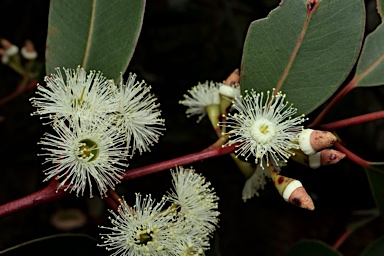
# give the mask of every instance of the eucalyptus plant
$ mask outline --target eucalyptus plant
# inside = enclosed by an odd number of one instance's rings
[[[231,158],[244,177],[242,199],[248,203],[266,196],[262,190],[272,183],[284,201],[316,214],[316,201],[306,183],[282,174],[293,160],[309,169],[326,168],[341,161],[353,161],[365,170],[377,208],[363,222],[355,223],[332,247],[318,240],[301,241],[288,251],[288,255],[341,255],[338,248],[352,231],[384,213],[384,163],[367,160],[352,152],[343,141],[342,128],[383,118],[384,112],[379,111],[324,123],[327,116],[341,99],[355,88],[364,88],[384,85],[384,29],[382,23],[372,32],[365,36],[366,13],[363,0],[284,0],[264,18],[250,23],[244,43],[242,59],[237,68],[220,81],[192,82],[197,83],[179,100],[180,108],[186,108],[187,117],[197,118],[197,123],[207,118],[218,140],[198,152],[146,166],[131,168],[137,154],[151,154],[151,147],[161,147],[161,136],[167,133],[167,120],[161,111],[162,107],[146,81],[140,80],[128,68],[136,47],[145,16],[145,0],[89,1],[51,0],[45,56],[46,77],[30,100],[35,110],[31,115],[39,117],[49,132],[42,134],[39,142],[42,152],[39,156],[44,164],[42,171],[46,176],[47,188],[0,206],[0,217],[74,194],[79,197],[92,197],[97,194],[108,206],[110,223],[100,225],[99,247],[112,255],[214,255],[214,251],[210,250],[215,233],[220,226],[220,206],[222,202],[209,181],[193,167],[183,167],[212,157]],[[161,198],[154,198],[150,195],[141,196],[141,191],[134,191],[135,202],[130,202],[118,194],[116,188],[125,181],[171,169],[173,188]],[[37,76],[30,62],[21,62],[20,57],[32,62],[37,56],[32,43],[28,41],[20,52],[17,46],[2,38],[1,60],[29,81],[35,81]],[[360,255],[373,255],[383,247],[384,241],[382,236]],[[382,18],[384,1],[377,0],[377,11]]]

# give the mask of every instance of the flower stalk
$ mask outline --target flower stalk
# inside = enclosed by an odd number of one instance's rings
[[[360,157],[349,150],[343,146],[338,142],[337,141],[334,145],[338,150],[345,154],[347,158],[359,165],[363,167],[367,167],[372,163]]]

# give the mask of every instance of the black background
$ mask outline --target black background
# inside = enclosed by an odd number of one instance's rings
[[[207,119],[196,125],[196,118],[186,119],[185,107],[178,104],[187,90],[196,84],[207,80],[222,81],[236,68],[240,66],[243,42],[250,22],[267,16],[268,12],[278,5],[278,1],[228,0],[198,0],[172,1],[161,0],[147,2],[143,26],[136,50],[128,69],[147,81],[158,98],[167,125],[165,134],[151,152],[132,158],[129,169],[200,151],[214,142],[216,138]],[[373,208],[374,204],[364,170],[347,160],[330,167],[310,170],[292,162],[283,170],[283,174],[300,180],[314,200],[316,208],[313,213],[285,203],[270,182],[260,196],[243,203],[240,196],[245,180],[229,157],[224,156],[193,164],[197,171],[203,173],[213,185],[220,199],[220,227],[212,242],[213,251],[218,255],[283,255],[302,238],[319,239],[332,245],[345,230],[346,224],[358,219],[352,215],[353,211]],[[0,164],[0,204],[19,198],[44,187],[43,159],[35,156],[41,151],[36,144],[47,128],[41,125],[39,118],[29,116],[33,109],[28,100],[33,94],[33,90],[25,93],[10,102],[0,106]],[[55,212],[68,208],[76,208],[83,211],[88,221],[86,225],[70,232],[89,235],[99,239],[97,225],[108,225],[106,206],[99,198],[89,199],[85,197],[72,196],[29,209],[0,219],[0,250],[43,236],[64,233],[51,225],[50,220]],[[44,63],[44,57],[49,1],[37,0],[22,1],[0,0],[0,38],[5,38],[20,47],[27,38],[33,41],[39,54],[39,62]],[[340,130],[339,134],[350,149],[368,160],[383,161],[383,121],[377,121]],[[383,109],[383,89],[378,88],[356,89],[339,103],[326,120],[330,121]],[[150,193],[159,199],[171,186],[171,177],[168,171],[124,182],[117,187],[117,192],[125,197],[127,201],[133,203],[135,192]],[[359,255],[369,243],[383,234],[384,222],[379,218],[358,230],[339,248],[344,255]],[[21,80],[20,76],[8,67],[0,64],[0,98],[10,94]],[[374,1],[367,1],[367,33],[373,30],[380,20],[375,13]],[[316,111],[309,118],[316,116]]]

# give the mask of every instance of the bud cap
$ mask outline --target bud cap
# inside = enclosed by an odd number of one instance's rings
[[[321,152],[317,152],[316,154],[312,155],[311,154],[308,158],[310,168],[315,169],[319,168],[321,165]]]
[[[311,129],[305,129],[300,133],[299,138],[299,145],[304,154],[308,155],[312,155],[316,153],[316,150],[312,147],[311,142],[311,133],[315,130]]]

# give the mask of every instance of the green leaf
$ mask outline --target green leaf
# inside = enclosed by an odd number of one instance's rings
[[[374,209],[368,216],[360,220],[356,221],[353,222],[347,225],[346,230],[350,231],[351,233],[357,229],[362,227],[364,226],[373,220],[378,216],[379,216],[379,212],[376,210],[378,209]]]
[[[142,24],[144,11],[145,0],[120,0],[106,1],[86,0],[82,1],[74,0],[51,0],[50,4],[48,32],[46,54],[46,70],[47,74],[54,73],[56,67],[75,68],[79,65],[86,69],[87,71],[92,70],[100,71],[109,79],[115,79],[117,82],[120,78],[120,72],[124,73],[132,56],[138,39]]]
[[[0,252],[1,255],[10,256],[17,255],[40,255],[38,256],[46,255],[65,256],[69,255],[74,256],[81,256],[106,255],[110,255],[105,249],[97,246],[97,240],[89,236],[77,234],[60,234],[41,238],[30,241],[13,247]]]
[[[384,84],[384,46],[383,42],[384,38],[384,23],[382,23],[371,33],[367,36],[363,46],[362,52],[360,57],[358,63],[355,76],[357,86],[376,86]]]
[[[377,7],[378,13],[379,13],[381,17],[383,17],[384,9],[384,0],[377,0]]]
[[[383,255],[384,249],[384,236],[383,236],[373,242],[361,255],[362,256],[376,256]]]
[[[318,240],[303,240],[299,242],[296,245],[290,249],[287,255],[288,256],[337,256],[341,256],[342,254],[323,242]]]
[[[365,17],[364,4],[362,0],[286,0],[281,2],[279,7],[272,11],[267,18],[256,21],[250,25],[245,42],[242,62],[241,79],[242,91],[253,89],[257,91],[266,91],[275,88],[287,94],[287,99],[297,107],[299,114],[308,113],[313,110],[331,96],[345,79],[354,65],[361,46],[365,23]],[[310,12],[307,3],[309,1],[318,3]]]
[[[384,216],[384,163],[379,163],[381,164],[372,164],[366,167],[365,168],[368,179],[370,185],[371,191],[375,200],[377,206],[381,215]]]

